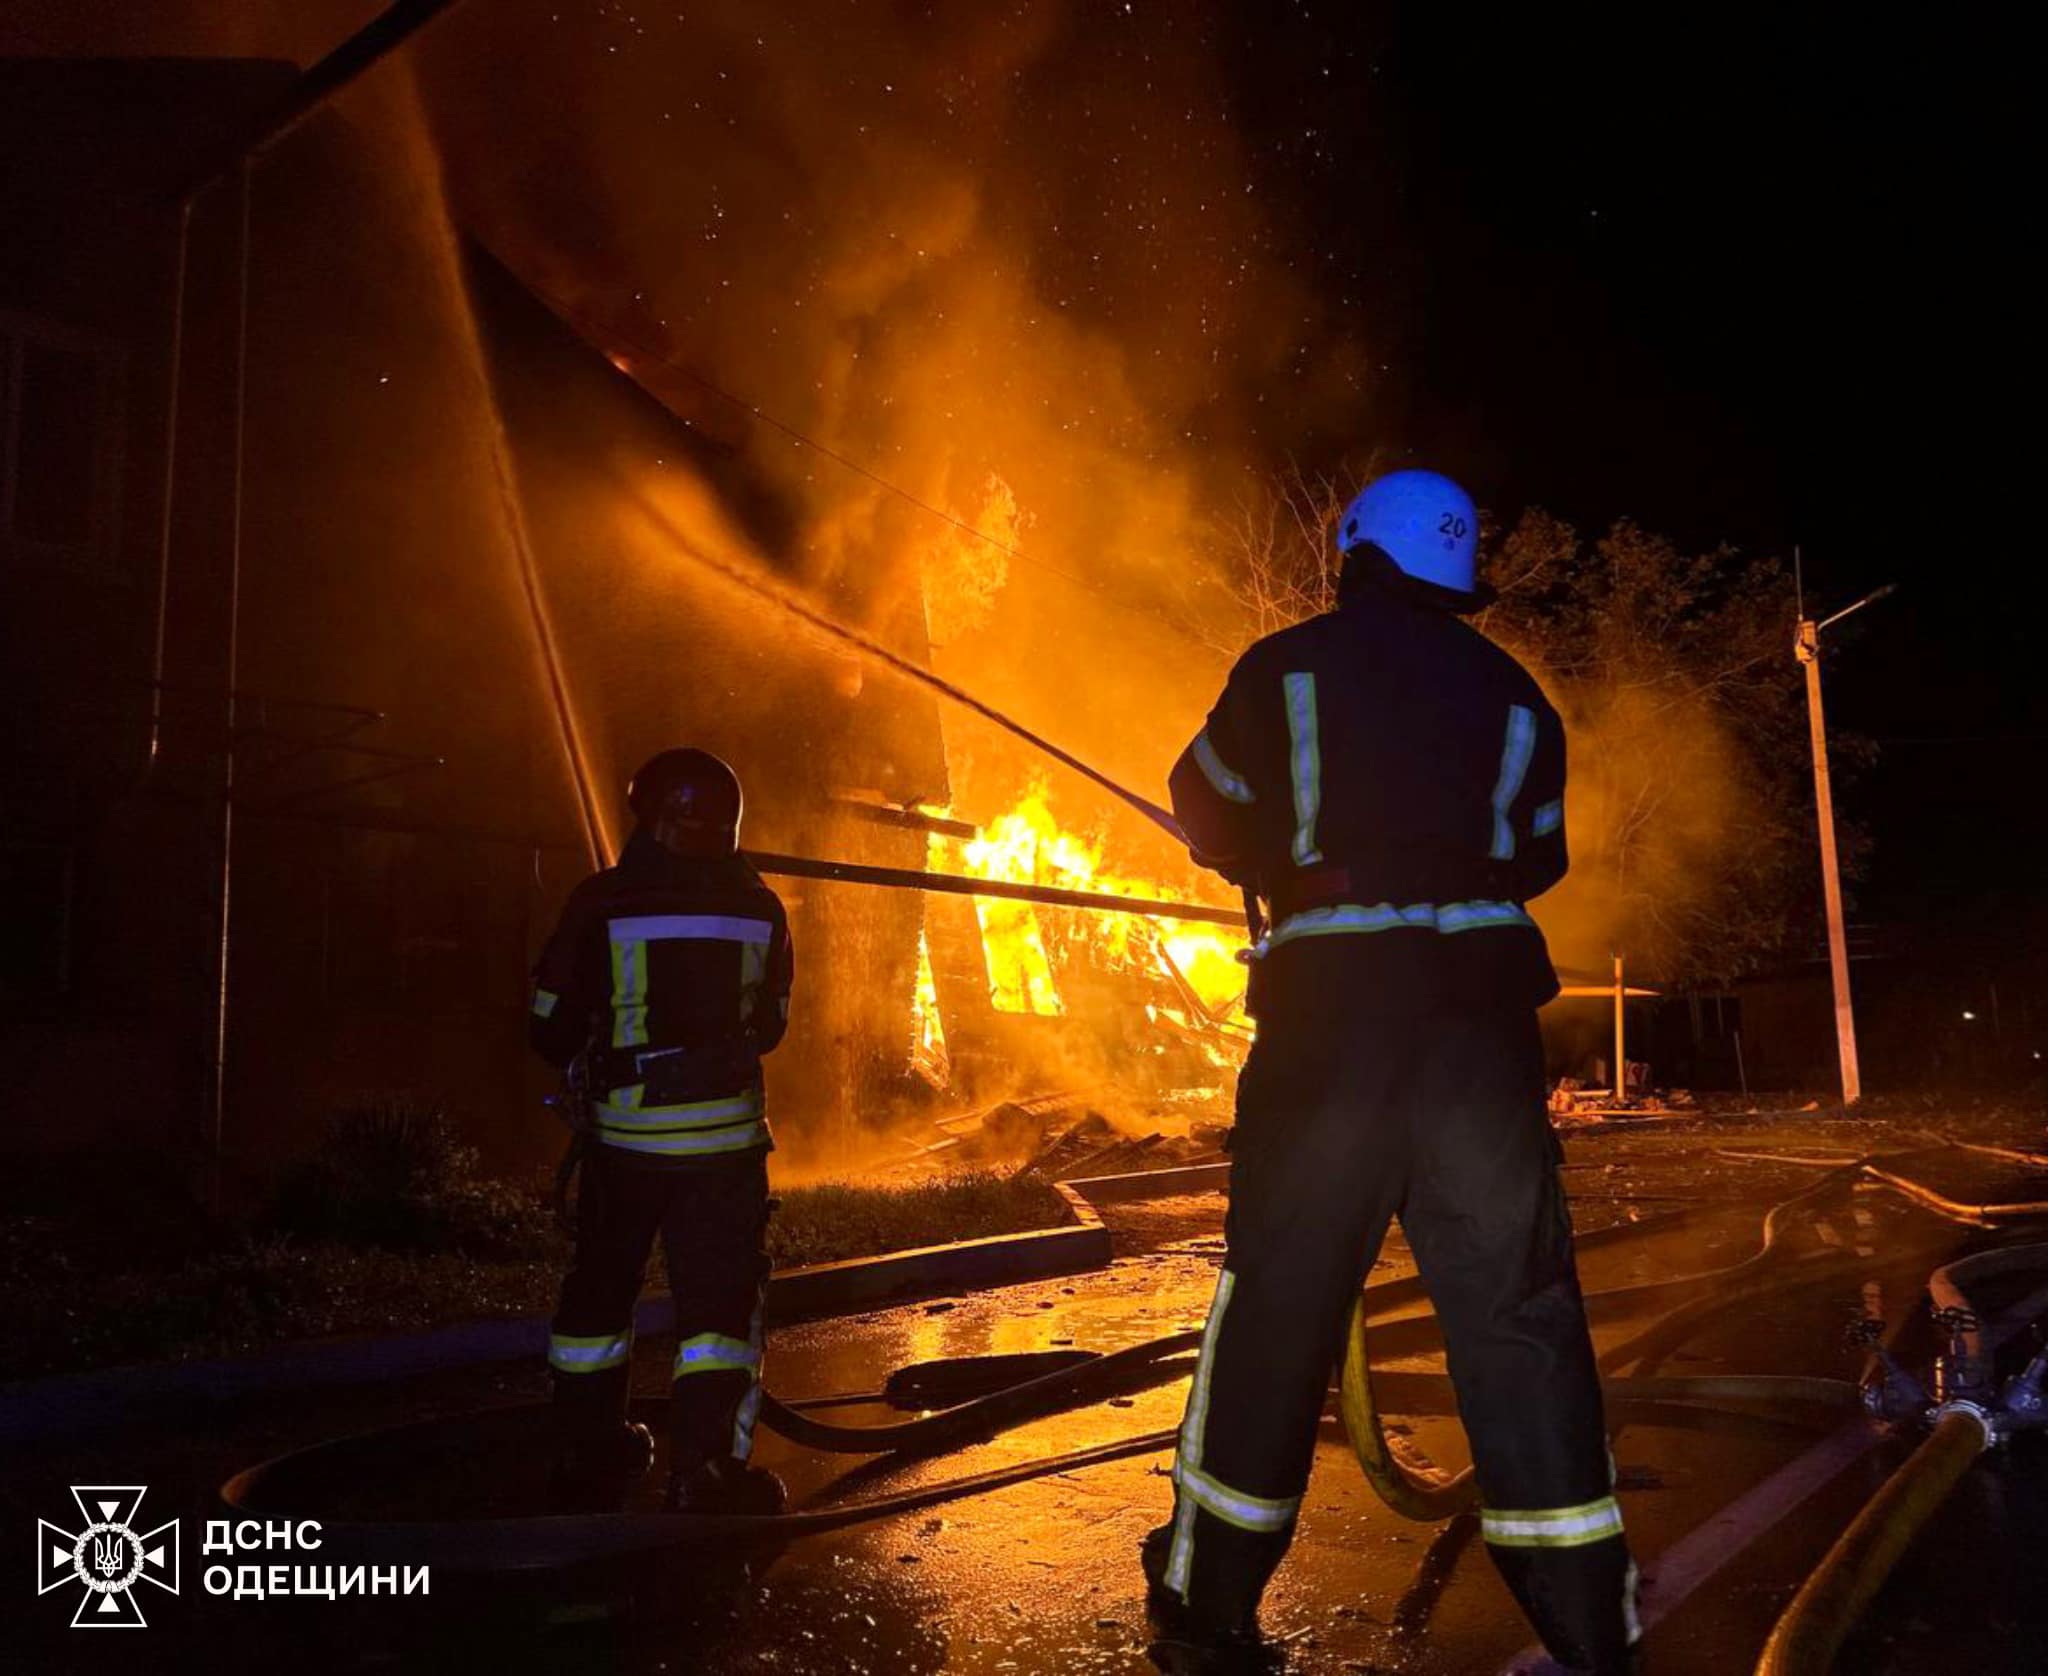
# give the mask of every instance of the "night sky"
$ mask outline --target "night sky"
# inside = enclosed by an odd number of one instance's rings
[[[1481,498],[1503,514],[1535,501],[1594,529],[1623,514],[1687,540],[1782,553],[1800,543],[1809,587],[1824,613],[1889,580],[1902,590],[1836,634],[1828,675],[1832,722],[1879,740],[1882,755],[1848,794],[1879,842],[1861,897],[1866,915],[1924,920],[2042,891],[2031,764],[2048,740],[2037,640],[2045,588],[2016,505],[2033,474],[2021,289],[2028,282],[2017,60],[2009,43],[1926,14],[1917,28],[1847,9],[1711,7],[1688,13],[1414,5],[1372,16],[1346,5],[1240,6],[1245,123],[1331,285],[1360,296],[1370,317],[1399,321],[1406,436],[1417,454],[1469,475]]]
[[[2035,641],[2048,586],[2029,548],[2033,382],[2024,245],[2037,191],[2022,161],[2023,51],[1965,11],[1893,13],[1837,7],[1535,8],[1330,0],[1099,0],[962,9],[863,3],[826,15],[853,42],[828,122],[851,121],[853,145],[903,124],[939,154],[987,137],[974,53],[1001,64],[1009,105],[989,215],[1029,228],[1045,301],[1108,326],[1145,359],[1221,355],[1204,398],[1243,442],[1323,467],[1376,443],[1458,474],[1497,515],[1539,503],[1593,531],[1624,514],[1685,541],[1782,554],[1799,543],[1812,596],[1823,613],[1886,581],[1902,590],[1832,638],[1831,720],[1883,746],[1845,795],[1878,840],[1860,911],[1930,923],[2022,893],[2048,902],[2036,868],[2034,762],[2048,733]],[[656,184],[709,257],[688,266],[707,298],[731,295],[738,218],[769,211],[720,186],[787,72],[803,23],[772,11],[721,37],[698,12],[611,0],[488,11],[476,0],[441,27],[488,107],[567,64],[659,135],[696,122],[690,149]],[[15,20],[29,50],[86,53],[231,50],[317,57],[375,5],[77,8],[26,0]],[[650,283],[647,260],[610,242],[599,187],[652,192],[646,179],[611,180],[552,133],[515,185],[615,292]],[[1285,362],[1233,365],[1266,307],[1299,316],[1274,323]],[[802,265],[774,273],[778,308],[801,306]],[[774,409],[785,394],[761,379],[742,393]]]
[[[972,14],[992,35],[1037,41],[1007,72],[990,216],[1015,219],[1046,303],[1114,334],[1142,365],[1197,361],[1209,388],[1175,420],[1190,443],[1354,470],[1369,446],[1454,472],[1504,521],[1538,503],[1592,532],[1625,515],[1685,542],[1787,556],[1797,543],[1817,615],[1892,581],[1900,593],[1830,636],[1831,721],[1881,746],[1870,767],[1845,762],[1844,806],[1877,840],[1857,901],[1862,918],[1935,925],[1996,912],[2014,889],[2048,900],[2035,876],[2030,761],[2048,734],[2032,639],[2047,592],[2012,507],[2028,466],[2020,333],[2024,230],[2019,53],[1992,33],[1841,8],[1522,8],[1333,0],[1090,0]],[[967,144],[992,95],[959,60],[964,12],[856,6],[840,18],[871,51],[850,54],[834,108],[862,143],[908,120],[928,147]],[[670,91],[715,116],[795,21],[768,17],[729,68],[695,63],[702,19],[601,0],[583,28],[572,11],[548,14],[587,53],[658,70],[648,120],[667,126]],[[722,254],[703,271],[708,309],[739,259],[715,143],[668,190],[707,192],[700,234]],[[711,137],[747,134],[747,106],[735,102]],[[810,280],[788,271],[768,287],[801,299]]]

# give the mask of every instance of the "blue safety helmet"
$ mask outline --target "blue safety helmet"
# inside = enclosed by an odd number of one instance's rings
[[[1338,526],[1338,548],[1348,559],[1358,547],[1372,546],[1406,576],[1456,595],[1481,598],[1476,576],[1478,517],[1470,496],[1450,478],[1429,470],[1407,469],[1381,477],[1359,493],[1347,507]]]

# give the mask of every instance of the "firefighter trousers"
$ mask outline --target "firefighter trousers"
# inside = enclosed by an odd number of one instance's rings
[[[1436,1308],[1483,1501],[1482,1530],[1494,1562],[1555,1658],[1568,1666],[1605,1672],[1629,1667],[1634,1576],[1620,1528],[1599,1387],[1545,1106],[1542,1050],[1534,1009],[1527,1005],[1450,1008],[1375,982],[1367,1000],[1336,958],[1300,949],[1262,1003],[1258,1037],[1240,1083],[1223,1267],[1210,1311],[1174,1464],[1175,1512],[1160,1582],[1200,1622],[1222,1632],[1246,1627],[1292,1536],[1347,1315],[1396,1215]]]
[[[769,1207],[765,1153],[683,1167],[652,1166],[596,1144],[582,1165],[574,1262],[565,1278],[549,1345],[556,1406],[566,1444],[616,1433],[626,1417],[635,1307],[655,1240],[659,1237],[675,1308],[676,1339],[669,1417],[673,1464],[686,1470],[721,1456],[747,1460],[761,1397],[762,1303],[768,1270],[765,1236]]]

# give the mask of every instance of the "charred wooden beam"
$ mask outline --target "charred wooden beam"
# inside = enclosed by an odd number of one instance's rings
[[[830,798],[831,803],[859,818],[897,828],[920,831],[963,840],[972,840],[981,837],[980,828],[974,823],[934,813],[914,805],[899,805],[849,792],[834,792]]]

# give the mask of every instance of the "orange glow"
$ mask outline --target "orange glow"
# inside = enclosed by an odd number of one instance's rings
[[[937,996],[936,982],[925,931],[920,927],[916,976],[913,995],[912,1067],[936,1086],[943,1088],[950,1078],[950,1063]]]
[[[1165,882],[1122,875],[1104,867],[1100,843],[1062,828],[1052,813],[1046,784],[1037,781],[1013,808],[983,826],[978,839],[958,840],[933,835],[928,849],[932,868],[981,878],[1165,901],[1184,899]],[[1143,970],[1170,978],[1177,972],[1213,1017],[1235,1016],[1244,985],[1237,953],[1244,939],[1226,928],[1111,913],[1057,910],[1060,940],[1067,949],[1108,969]],[[1038,908],[1029,904],[978,898],[976,903],[996,1010],[1054,1016],[1065,1013]]]

